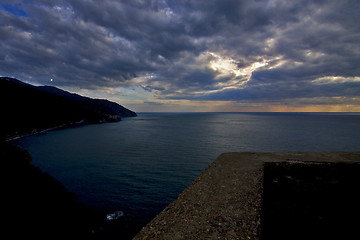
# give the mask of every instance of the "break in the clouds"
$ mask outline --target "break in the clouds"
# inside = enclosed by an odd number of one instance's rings
[[[292,107],[311,106],[337,106],[336,110],[359,110],[360,86],[360,27],[358,23],[360,4],[359,0],[325,1],[297,1],[275,0],[266,1],[208,0],[189,1],[183,0],[142,0],[106,0],[102,1],[88,0],[14,1],[0,0],[0,75],[13,76],[31,83],[54,85],[90,95],[124,102],[138,110],[214,110],[221,111],[283,109],[288,110]],[[276,104],[279,108],[259,108],[260,104],[268,107]]]

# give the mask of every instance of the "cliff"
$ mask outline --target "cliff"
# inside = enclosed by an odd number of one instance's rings
[[[94,99],[67,92],[57,88],[49,86],[35,86],[24,83],[16,79],[4,77],[0,77],[0,105],[1,109],[0,130],[0,140],[5,140],[14,137],[39,132],[44,130],[61,126],[67,126],[75,124],[79,124],[109,122],[120,121],[122,117],[135,117],[136,113],[127,109],[116,103],[101,99]]]
[[[31,238],[42,239],[70,239],[68,238],[88,239],[92,238],[92,229],[91,216],[85,206],[78,202],[75,195],[66,191],[65,187],[59,182],[49,175],[43,172],[37,167],[32,164],[31,156],[24,150],[18,147],[5,145],[0,142],[1,176],[2,199],[1,212],[2,232],[3,236],[9,236],[13,239]]]

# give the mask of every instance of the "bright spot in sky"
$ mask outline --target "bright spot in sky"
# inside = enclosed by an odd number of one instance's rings
[[[243,88],[247,82],[251,80],[252,73],[258,69],[267,65],[269,63],[263,59],[244,66],[240,66],[238,61],[227,56],[223,56],[212,52],[207,52],[211,56],[211,60],[209,62],[209,67],[216,72],[216,78],[222,80],[216,86],[220,88],[214,91],[216,92],[221,91],[227,89],[236,89]],[[229,78],[225,82],[224,78]]]
[[[248,80],[250,80],[251,74],[257,69],[267,65],[267,61],[263,60],[260,62],[255,62],[248,66],[243,67],[239,67],[237,61],[229,57],[224,57],[214,53],[210,52],[208,54],[214,58],[210,61],[210,68],[219,73],[217,76],[219,78],[233,75],[236,77],[247,77]]]
[[[53,80],[51,77],[50,81],[52,82]]]
[[[228,57],[223,57],[217,54],[211,52],[207,53],[213,58],[210,62],[210,68],[219,73],[217,77],[219,78],[227,76],[234,74],[235,76],[239,76],[242,74],[241,73],[237,65],[235,60]]]

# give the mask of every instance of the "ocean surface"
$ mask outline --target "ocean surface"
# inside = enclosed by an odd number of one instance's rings
[[[76,193],[79,200],[83,203],[95,214],[104,216],[117,211],[122,211],[124,220],[141,227],[149,221],[167,205],[173,201],[197,176],[223,152],[253,151],[266,152],[289,151],[360,151],[360,114],[356,113],[215,113],[139,113],[137,118],[124,118],[122,122],[83,126],[46,132],[12,141],[30,152],[33,158],[33,164],[39,166],[41,170],[50,174],[57,179],[70,191]]]

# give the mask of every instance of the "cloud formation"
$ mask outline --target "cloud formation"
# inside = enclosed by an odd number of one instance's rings
[[[360,98],[360,26],[357,21],[360,10],[360,2],[356,0],[330,1],[315,0],[311,1],[303,0],[297,1],[275,0],[264,1],[208,0],[191,1],[163,0],[144,1],[140,0],[106,0],[102,1],[88,0],[71,1],[63,0],[12,1],[0,0],[0,75],[12,76],[31,82],[48,85],[51,78],[57,86],[101,93],[110,88],[121,89],[107,96],[120,99],[129,100],[143,92],[145,105],[155,101],[159,106],[167,100],[261,102],[282,101],[294,99],[312,99],[317,97],[333,99],[337,97]]]

